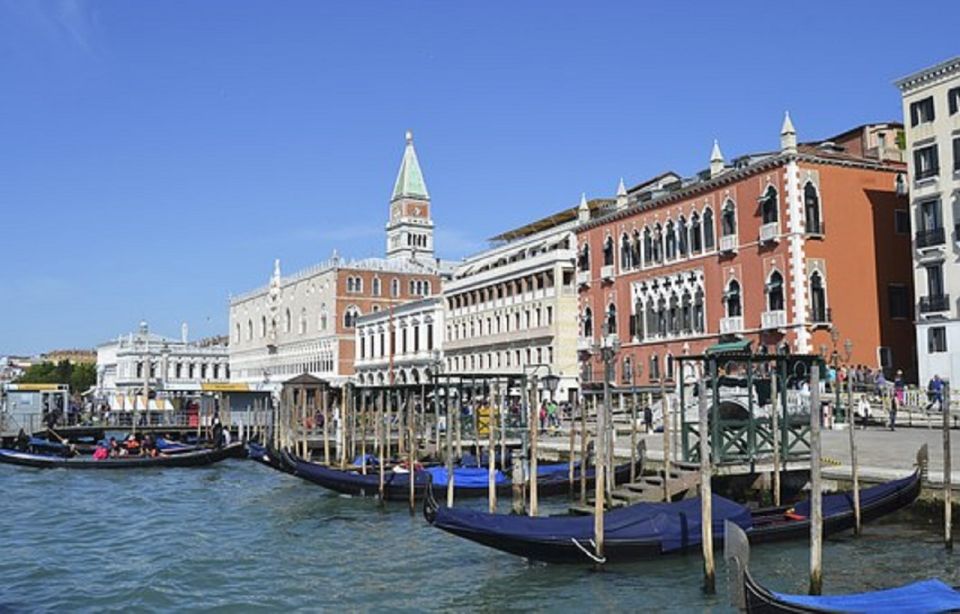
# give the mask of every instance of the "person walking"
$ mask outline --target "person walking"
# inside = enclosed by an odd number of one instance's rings
[[[928,399],[929,401],[924,411],[930,411],[935,403],[939,411],[943,411],[943,382],[938,374],[935,374],[928,384]]]
[[[648,405],[643,408],[643,415],[644,429],[645,433],[653,433],[653,413],[651,407]]]

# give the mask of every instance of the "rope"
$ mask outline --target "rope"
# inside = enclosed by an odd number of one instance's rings
[[[589,558],[596,563],[603,564],[607,561],[605,557],[598,557],[587,549],[574,538],[571,538],[572,543],[579,549]],[[590,543],[593,548],[596,549],[596,545],[593,539],[591,539]]]

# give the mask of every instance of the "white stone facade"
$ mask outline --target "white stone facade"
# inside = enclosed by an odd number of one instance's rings
[[[903,78],[896,83],[902,94],[909,176],[909,181],[904,184],[910,191],[913,243],[916,326],[919,379],[923,385],[935,374],[950,380],[952,389],[960,388],[960,56]]]
[[[358,319],[356,329],[356,381],[359,386],[410,385],[429,383],[431,374],[436,368],[435,361],[442,360],[444,321],[443,299],[439,298],[430,298],[408,302],[389,310],[383,310],[362,316]]]
[[[445,373],[470,374],[475,373],[513,375],[533,374],[532,364],[549,365],[551,373],[561,376],[557,398],[565,398],[578,387],[577,350],[577,297],[575,273],[576,239],[573,230],[576,225],[576,210],[570,210],[570,220],[517,239],[466,259],[457,269],[452,280],[444,285],[445,310],[444,337]],[[537,376],[546,375],[546,368],[539,368]]]

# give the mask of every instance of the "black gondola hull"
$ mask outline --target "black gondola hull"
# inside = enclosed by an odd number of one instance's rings
[[[0,463],[43,469],[53,469],[57,468],[87,470],[110,470],[150,468],[191,467],[210,465],[228,458],[241,458],[244,454],[244,445],[238,442],[221,448],[204,449],[192,452],[185,452],[169,456],[145,457],[133,456],[99,460],[95,460],[90,457],[65,458],[27,453],[6,449],[0,449]]]

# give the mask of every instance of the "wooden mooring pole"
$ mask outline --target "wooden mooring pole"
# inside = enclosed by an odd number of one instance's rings
[[[664,468],[663,481],[663,500],[668,503],[671,499],[669,486],[671,467],[670,459],[671,455],[670,426],[670,410],[669,403],[667,399],[665,384],[665,379],[661,374],[660,379],[661,409],[663,426],[662,430],[663,438],[663,464]]]
[[[637,409],[638,399],[635,380],[632,371],[631,373],[632,403],[630,415],[631,415],[631,453],[630,458],[631,462],[630,469],[630,483],[636,482],[637,449]]]
[[[384,505],[385,499],[385,446],[386,442],[385,425],[385,394],[382,389],[378,397],[377,420],[377,437],[379,457],[378,467],[379,473],[379,486],[378,490],[380,506]]]
[[[781,475],[780,460],[781,452],[780,447],[781,439],[780,435],[779,414],[778,371],[779,363],[776,363],[775,371],[771,377],[771,436],[773,444],[773,468],[772,485],[773,505],[778,508],[781,504]]]
[[[488,456],[488,509],[491,514],[496,512],[497,508],[496,477],[496,446],[495,435],[497,431],[496,424],[496,414],[495,409],[498,403],[492,396],[494,393],[491,389],[491,397],[487,403]]]
[[[811,507],[810,537],[810,576],[809,595],[820,595],[822,591],[822,525],[821,452],[820,429],[821,425],[822,409],[820,401],[820,364],[818,360],[811,365],[810,382],[810,477],[811,491],[810,495]]]
[[[530,393],[532,398],[530,417],[531,421],[530,442],[530,474],[529,478],[530,486],[530,495],[529,516],[537,516],[538,512],[538,439],[540,423],[539,416],[539,407],[538,380],[535,374],[532,378],[532,389]]]
[[[709,437],[709,421],[707,399],[707,390],[705,381],[701,379],[699,386],[699,421],[700,467],[701,521],[701,535],[704,571],[704,578],[703,589],[705,593],[712,594],[716,593],[715,576],[715,568],[713,542],[712,483],[711,455]]]
[[[952,527],[952,495],[951,491],[952,481],[952,464],[950,444],[951,435],[950,430],[950,384],[945,384],[943,388],[943,399],[941,403],[941,410],[943,418],[943,476],[944,518],[944,543],[947,550],[953,550]]]
[[[587,446],[588,434],[586,417],[587,407],[587,399],[584,397],[579,404],[580,417],[580,460],[581,464],[580,471],[580,503],[586,505],[586,471],[588,463],[587,454]]]
[[[417,447],[415,443],[415,415],[412,392],[407,396],[408,436],[408,446],[409,454],[408,458],[409,468],[409,510],[412,517],[416,511],[415,492],[415,484],[417,456]]]
[[[853,383],[852,378],[848,376],[846,381],[847,385],[847,409],[851,466],[853,497],[854,517],[855,521],[854,530],[854,534],[859,536],[862,532],[858,463],[855,436],[856,425],[853,393]]]
[[[446,458],[447,498],[447,507],[453,507],[454,503],[454,482],[453,459],[452,428],[453,430],[454,408],[450,400],[449,387],[446,390],[447,409],[446,432],[447,443]],[[460,399],[458,395],[456,411],[456,421],[459,425]]]

